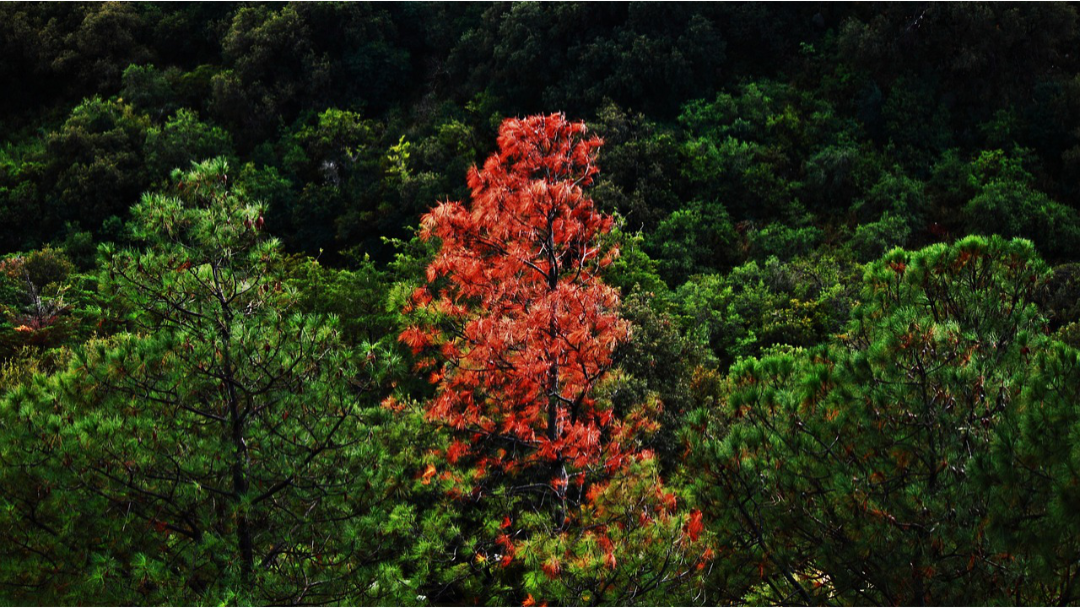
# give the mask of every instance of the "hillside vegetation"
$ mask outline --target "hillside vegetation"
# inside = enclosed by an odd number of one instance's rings
[[[33,604],[949,605],[1080,604],[1080,169],[1080,22],[1072,3],[933,3],[416,3],[7,3],[0,5],[0,277],[0,603]]]

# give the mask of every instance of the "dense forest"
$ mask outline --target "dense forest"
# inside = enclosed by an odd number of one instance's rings
[[[0,604],[778,605],[1080,604],[1080,154],[1080,27],[1073,3],[932,3],[109,3],[0,4],[0,357]]]

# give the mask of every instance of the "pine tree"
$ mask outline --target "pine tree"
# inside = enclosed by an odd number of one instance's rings
[[[467,176],[473,203],[445,202],[423,217],[421,238],[438,241],[439,250],[427,269],[427,286],[416,289],[406,312],[415,322],[400,335],[437,388],[426,408],[427,418],[452,434],[441,461],[430,463],[422,474],[425,483],[440,483],[465,512],[481,504],[495,507],[481,512],[499,527],[464,551],[484,574],[524,567],[522,582],[509,584],[518,597],[555,598],[564,603],[641,602],[647,594],[689,575],[702,557],[697,516],[676,510],[676,496],[661,484],[652,453],[640,448],[640,438],[656,429],[657,401],[636,405],[628,411],[617,411],[608,396],[620,380],[612,365],[613,351],[628,338],[629,324],[618,315],[619,293],[602,282],[597,274],[617,255],[617,249],[602,250],[599,238],[612,227],[612,219],[598,213],[585,191],[598,171],[594,160],[601,140],[587,135],[586,126],[552,114],[503,122],[498,141],[499,151]]]
[[[335,320],[293,312],[294,294],[282,280],[282,256],[277,241],[264,235],[261,210],[230,184],[225,162],[215,159],[176,174],[172,193],[146,195],[132,210],[133,232],[144,248],[120,251],[104,248],[103,287],[122,308],[132,330],[90,343],[75,353],[68,370],[18,390],[3,400],[3,461],[4,573],[25,598],[112,603],[203,603],[210,602],[303,603],[395,601],[401,578],[388,551],[393,543],[405,544],[409,510],[386,500],[400,476],[380,439],[387,415],[366,393],[370,372],[352,367],[338,341]]]
[[[867,267],[861,301],[844,333],[822,348],[769,355],[737,364],[719,391],[715,407],[697,412],[691,424],[692,466],[701,469],[699,492],[712,498],[703,503],[739,559],[727,561],[724,576],[737,596],[751,591],[756,601],[815,603],[823,600],[879,604],[950,604],[968,600],[1016,602],[1026,574],[985,531],[990,505],[982,478],[974,472],[979,458],[993,443],[1004,416],[1023,407],[1020,390],[1030,381],[1029,353],[1044,343],[1043,321],[1031,299],[1047,270],[1028,241],[970,237],[951,245],[936,245],[917,252],[895,250]]]

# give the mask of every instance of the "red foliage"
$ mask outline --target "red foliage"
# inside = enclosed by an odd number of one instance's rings
[[[562,570],[562,566],[560,561],[556,556],[552,555],[542,563],[541,568],[542,570],[549,579],[554,580],[556,579]]]
[[[686,531],[691,541],[696,542],[704,528],[702,521],[702,515],[701,511],[695,509],[690,513],[689,520],[686,526]]]
[[[616,466],[625,459],[623,444],[632,432],[591,398],[593,389],[610,367],[615,346],[628,338],[629,324],[618,317],[619,293],[602,283],[596,274],[616,253],[602,254],[598,238],[611,229],[612,219],[597,212],[584,190],[596,176],[595,154],[602,141],[587,135],[584,123],[571,123],[559,114],[504,121],[498,138],[499,152],[488,158],[482,169],[473,168],[467,177],[473,203],[444,202],[422,218],[422,239],[437,239],[442,246],[427,270],[428,287],[414,291],[410,308],[432,311],[441,322],[407,328],[399,339],[427,360],[443,362],[430,376],[438,389],[426,412],[429,418],[473,435],[470,447],[455,442],[447,457],[455,462],[484,443],[502,448],[485,450],[487,467],[505,471],[540,463],[571,466],[571,478],[590,466]],[[560,496],[566,491],[567,478],[551,485]]]
[[[542,500],[510,509],[550,508],[558,534],[585,518],[605,569],[634,568],[642,548],[628,543],[663,538],[663,528],[631,536],[626,526],[648,527],[676,516],[677,498],[653,475],[640,473],[654,456],[638,446],[641,435],[655,431],[659,401],[616,413],[595,391],[608,374],[616,347],[629,338],[630,324],[618,316],[619,294],[597,276],[618,252],[601,247],[601,237],[611,229],[612,219],[599,213],[584,192],[598,174],[594,160],[601,140],[587,135],[584,124],[568,122],[561,114],[507,120],[500,129],[499,151],[468,175],[472,203],[444,202],[422,218],[421,238],[438,242],[440,248],[427,269],[427,286],[415,290],[406,309],[418,322],[401,333],[399,340],[411,348],[436,389],[426,409],[428,419],[452,430],[454,437],[443,453],[450,465],[469,472],[452,478],[464,484],[446,489],[451,498],[474,501],[494,493],[486,485],[500,483],[502,496],[542,495]],[[514,512],[502,517],[492,553],[503,567],[511,566],[518,551],[541,551],[540,570],[551,580],[572,574],[575,562],[569,553],[550,554],[530,541],[537,531],[524,517],[515,528]],[[696,541],[702,530],[701,513],[694,512],[684,533]],[[684,549],[692,558],[685,572],[702,560],[698,547]],[[629,512],[617,503],[626,498],[635,503]],[[435,469],[421,476],[426,484]],[[642,520],[631,521],[635,509]],[[666,558],[660,572],[670,567]]]

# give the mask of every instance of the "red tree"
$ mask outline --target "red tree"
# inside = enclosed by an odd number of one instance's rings
[[[557,534],[577,521],[584,530],[582,552],[600,551],[597,560],[579,560],[577,572],[590,573],[587,563],[609,572],[617,566],[616,545],[661,538],[697,552],[700,514],[674,518],[675,496],[663,489],[650,454],[637,446],[640,433],[655,429],[655,408],[646,404],[628,412],[615,412],[609,400],[598,398],[598,388],[609,379],[614,348],[629,337],[630,325],[618,315],[619,294],[601,281],[597,273],[617,255],[617,248],[603,249],[600,238],[612,228],[612,218],[600,214],[584,190],[597,175],[596,155],[602,140],[588,136],[584,123],[570,123],[560,114],[504,121],[498,140],[499,151],[467,176],[473,203],[444,202],[422,218],[422,239],[438,239],[440,249],[427,269],[427,286],[416,289],[407,311],[421,321],[405,330],[399,339],[411,347],[437,389],[426,410],[428,419],[450,427],[455,437],[444,453],[451,467],[438,478],[453,481],[451,494],[476,499],[498,486],[505,496],[533,496],[530,518],[541,513],[538,504],[554,505],[551,521]],[[560,561],[578,550],[561,544],[546,544],[524,532],[506,516],[498,539],[504,567],[514,560],[516,537],[536,555],[546,554],[543,570],[550,578],[563,571]],[[603,577],[583,575],[582,589],[604,589]],[[665,524],[632,537],[628,529],[640,530],[654,520]],[[422,475],[426,484],[438,473],[432,464]],[[621,503],[620,508],[604,504],[605,499]]]
[[[470,443],[456,442],[449,451],[451,462],[495,444],[499,446],[480,461],[480,467],[511,471],[540,462],[554,463],[559,476],[551,481],[552,490],[563,499],[569,483],[583,484],[585,471],[600,464],[612,470],[622,465],[629,427],[592,399],[593,389],[610,367],[615,346],[629,336],[629,325],[617,315],[618,293],[601,282],[596,273],[617,253],[613,249],[602,258],[599,237],[610,229],[613,220],[598,213],[583,190],[596,175],[595,154],[602,141],[587,135],[584,123],[569,123],[560,114],[505,121],[498,140],[500,152],[467,176],[473,201],[470,209],[454,201],[439,205],[422,219],[422,239],[438,238],[442,246],[426,273],[429,285],[413,294],[413,305],[433,308],[445,323],[435,326],[411,326],[400,337],[417,352],[437,345],[442,365],[431,377],[438,387],[427,416],[472,434]],[[429,357],[422,364],[438,363]]]

